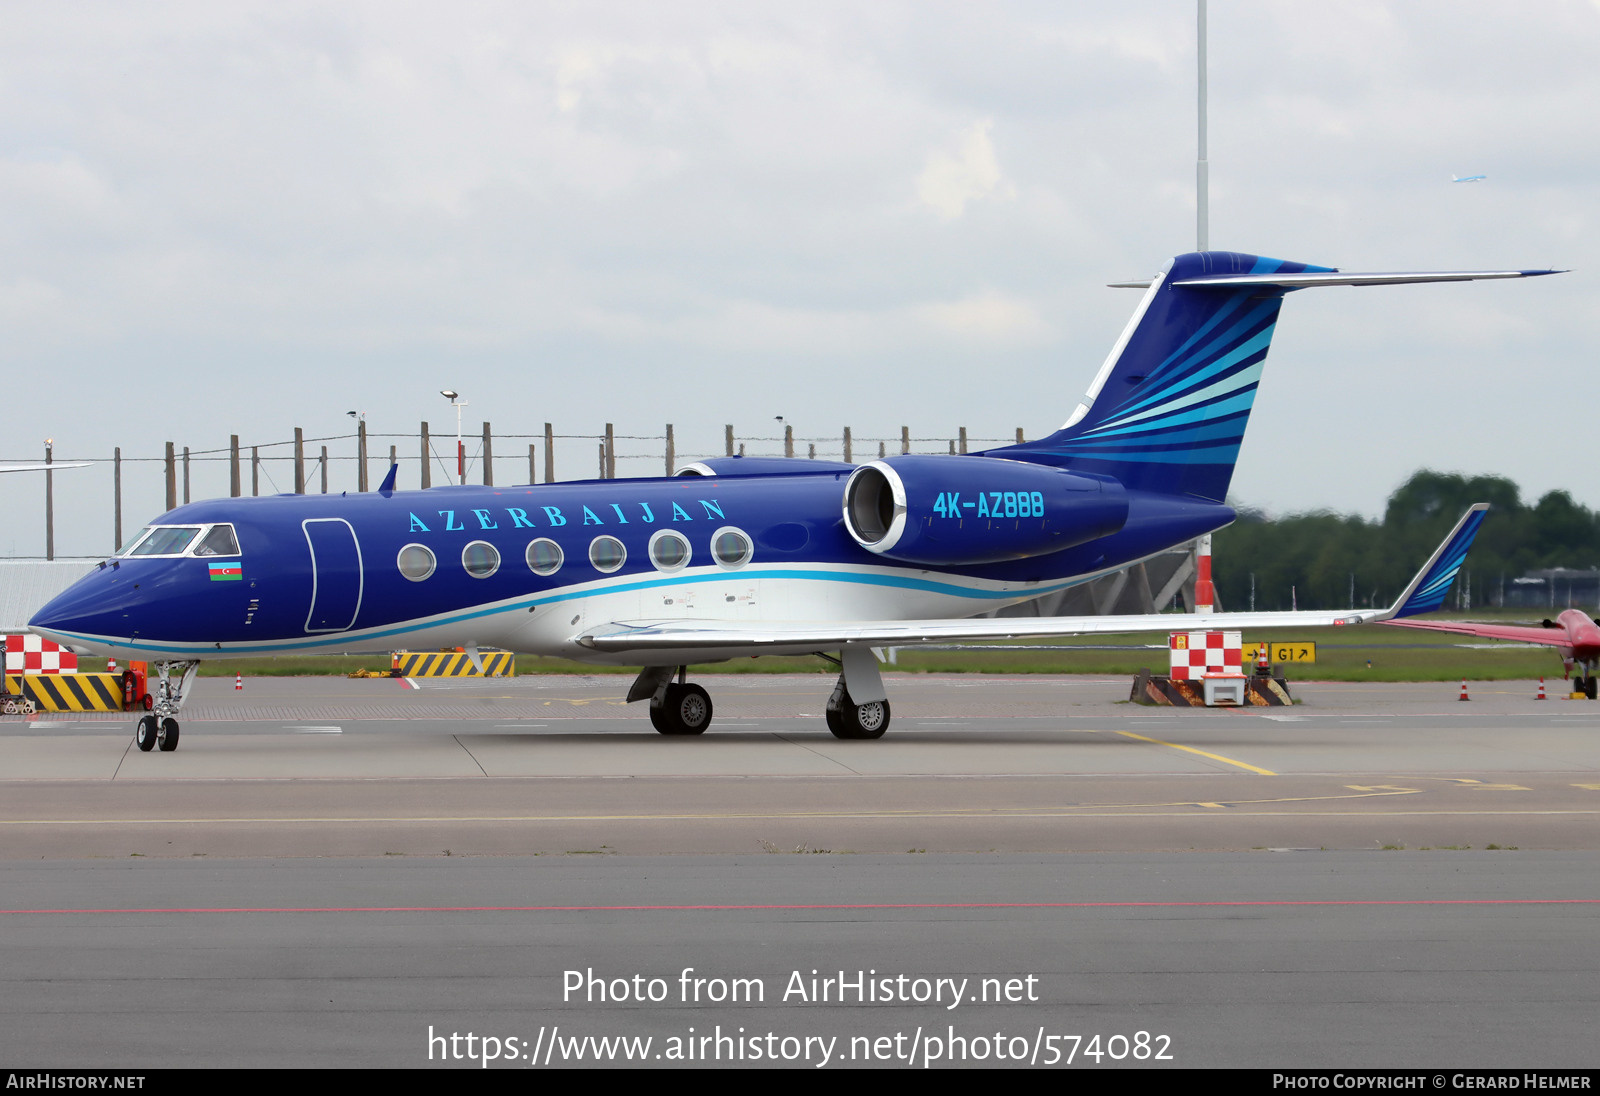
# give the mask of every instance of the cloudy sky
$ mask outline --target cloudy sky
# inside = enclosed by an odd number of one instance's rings
[[[1138,298],[1104,282],[1148,275],[1195,242],[1194,3],[704,3],[37,3],[9,0],[0,48],[0,460],[37,459],[50,436],[58,459],[159,456],[165,441],[213,450],[237,432],[245,445],[349,433],[354,408],[376,433],[454,432],[444,386],[464,394],[468,434],[489,418],[498,433],[658,434],[674,422],[681,454],[719,451],[724,422],[747,438],[774,436],[778,414],[803,438],[865,437],[1041,434],[1060,425],[1086,387]],[[1593,2],[1211,0],[1211,246],[1361,270],[1570,266],[1572,273],[1530,282],[1304,291],[1287,301],[1232,491],[1236,502],[1282,512],[1322,508],[1377,514],[1390,490],[1419,466],[1512,476],[1530,497],[1559,487],[1600,508],[1600,482],[1575,446],[1592,432],[1600,190],[1600,6]],[[57,553],[92,554],[110,549],[111,473],[99,467],[57,474]],[[42,553],[43,484],[24,474],[0,477],[0,555]],[[125,469],[128,530],[162,509],[159,465]],[[593,473],[592,442],[568,442],[557,459],[562,478]],[[195,495],[226,493],[226,464],[196,464]],[[355,485],[349,460],[333,465],[334,490]],[[639,456],[620,471],[654,474],[659,461]]]

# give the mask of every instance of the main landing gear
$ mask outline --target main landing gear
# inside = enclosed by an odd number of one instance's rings
[[[1575,659],[1567,659],[1564,663],[1565,672],[1570,677],[1571,685],[1570,694],[1574,697],[1581,697],[1592,700],[1597,699],[1597,679],[1595,675],[1596,663],[1580,661]],[[1546,621],[1546,626],[1553,626],[1550,621]],[[1572,673],[1575,667],[1578,673]]]
[[[889,728],[891,711],[874,656],[869,649],[845,649],[837,661],[842,670],[825,707],[825,724],[836,738],[848,740],[869,740],[881,738]],[[710,726],[713,710],[712,700],[703,687],[686,681],[687,666],[645,667],[626,694],[628,703],[648,699],[651,724],[662,735],[687,736],[700,735]]]
[[[158,676],[153,710],[138,721],[135,732],[135,744],[140,751],[147,752],[157,749],[163,752],[171,752],[177,749],[180,735],[180,727],[175,717],[181,708],[196,677],[199,665],[199,661],[156,661],[155,665]],[[178,681],[175,686],[170,675],[175,668],[178,672]]]
[[[836,738],[867,740],[881,738],[887,731],[890,720],[890,705],[887,699],[860,704],[855,703],[847,690],[844,675],[841,674],[825,709],[825,720],[830,731]]]
[[[698,735],[704,732],[710,724],[713,711],[712,703],[706,690],[697,684],[680,682],[665,685],[660,703],[652,699],[649,711],[652,724],[659,733],[666,735]]]
[[[675,736],[690,736],[702,734],[710,724],[713,712],[711,698],[703,687],[686,681],[687,667],[656,666],[644,668],[631,687],[626,699],[630,703],[640,700],[649,700],[650,722],[660,734]]]

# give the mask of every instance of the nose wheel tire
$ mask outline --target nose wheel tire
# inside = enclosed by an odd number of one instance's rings
[[[172,717],[161,720],[156,736],[157,744],[161,752],[171,752],[177,749],[179,738],[179,724]]]
[[[698,735],[704,732],[710,724],[713,712],[712,702],[705,689],[694,683],[668,684],[661,706],[650,707],[651,723],[659,733],[677,736]]]
[[[157,719],[153,716],[145,716],[137,722],[135,736],[135,743],[140,752],[148,752],[154,749],[158,735]]]

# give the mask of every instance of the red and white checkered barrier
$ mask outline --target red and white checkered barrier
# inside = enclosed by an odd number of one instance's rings
[[[39,636],[30,634],[5,635],[5,674],[49,674],[78,672],[78,659],[75,653]]]
[[[1241,632],[1178,632],[1169,634],[1170,677],[1175,680],[1199,680],[1208,676],[1235,676],[1243,674]]]

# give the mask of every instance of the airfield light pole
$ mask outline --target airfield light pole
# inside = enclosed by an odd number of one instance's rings
[[[1197,0],[1197,58],[1198,80],[1197,110],[1198,126],[1197,189],[1197,250],[1202,252],[1208,250],[1208,184],[1207,115],[1206,0]]]
[[[453,390],[441,390],[441,395],[445,396],[456,409],[457,421],[458,484],[464,486],[465,481],[464,460],[464,445],[462,439],[462,408],[467,405],[467,401],[459,399],[459,394]]]
[[[45,463],[47,467],[45,472],[46,494],[46,560],[54,560],[53,509],[53,471],[49,470],[48,466],[53,463],[53,438],[47,438],[45,444]]]
[[[357,427],[357,486],[358,492],[366,492],[368,488],[367,461],[367,438],[365,412],[353,410],[345,413],[356,421]]]
[[[1208,251],[1207,71],[1206,48],[1206,0],[1197,0],[1197,167],[1196,171],[1197,201],[1197,251]],[[1213,611],[1215,597],[1211,574],[1212,554],[1211,534],[1205,534],[1196,543],[1196,571],[1195,605],[1190,607],[1190,612],[1209,613]]]

